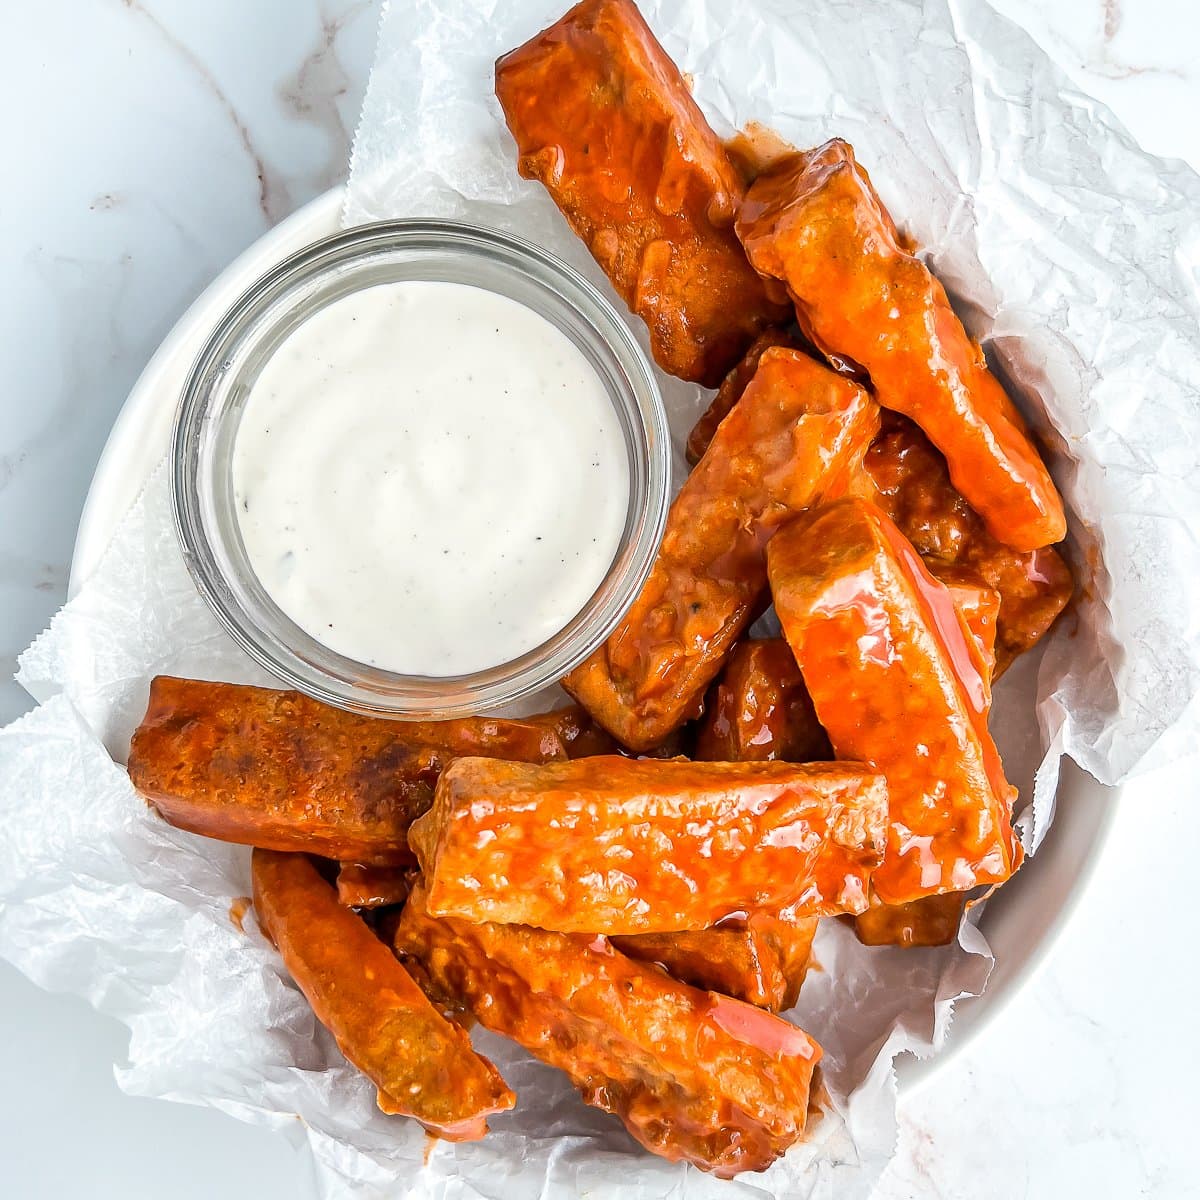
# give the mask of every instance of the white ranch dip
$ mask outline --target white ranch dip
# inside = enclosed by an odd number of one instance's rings
[[[407,280],[371,287],[333,302],[297,327],[265,365],[248,398],[233,449],[233,484],[240,530],[253,570],[270,596],[296,624],[329,648],[362,663],[409,675],[448,676],[474,672],[512,660],[553,636],[585,605],[616,557],[630,495],[627,456],[620,424],[602,381],[581,351],[549,321],[516,301],[469,285]]]

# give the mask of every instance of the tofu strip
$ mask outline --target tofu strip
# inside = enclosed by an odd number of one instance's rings
[[[881,510],[855,497],[832,503],[794,523],[770,544],[768,560],[776,611],[837,756],[870,762],[888,779],[889,835],[884,864],[872,875],[873,890],[884,903],[902,903],[933,893],[959,891],[1008,879],[1022,856],[1010,825],[1015,791],[1007,781],[987,725],[990,696],[987,670],[979,650],[945,588],[927,572],[915,551]]]
[[[947,892],[923,897],[901,905],[874,904],[854,919],[855,931],[858,938],[864,945],[892,945],[915,948],[950,944],[956,939],[967,897],[967,892]]]
[[[612,937],[611,942],[619,951],[641,962],[658,963],[675,979],[701,989],[718,992],[764,1008],[778,1011],[787,986],[774,947],[741,920],[705,930]]]
[[[735,762],[772,761],[798,762],[824,760],[833,756],[827,736],[820,725],[790,647],[783,638],[746,639],[736,647],[708,695],[693,754],[697,760]],[[757,912],[748,920],[693,933],[654,935],[646,940],[668,971],[690,982],[711,978],[711,987],[779,1012],[795,1004],[806,973],[818,919],[814,917],[785,920],[766,912]],[[647,957],[636,945],[627,952]]]
[[[913,419],[945,456],[954,486],[978,512],[995,538],[1021,552],[1060,542],[1067,530],[1062,502],[1023,421],[950,306],[943,287],[922,262],[899,242],[892,223],[848,144],[835,139],[812,151],[787,158],[755,179],[737,218],[737,231],[752,263],[766,277],[785,282],[803,331],[819,349],[849,357],[867,370],[878,402]]]
[[[620,748],[610,734],[595,722],[586,709],[576,703],[554,710],[523,717],[522,721],[549,730],[559,738],[569,759],[582,758],[614,753]]]
[[[418,960],[439,992],[459,996],[484,1027],[512,1038],[540,1060],[565,1071],[590,1105],[616,1114],[642,1146],[668,1159],[689,1161],[722,1177],[765,1168],[804,1134],[811,1078],[822,1051],[807,1034],[784,1020],[740,1001],[678,983],[651,965],[633,962],[600,936],[563,934],[519,926],[431,918],[419,888],[405,909],[394,936],[397,952]]]
[[[445,764],[461,754],[543,762],[566,757],[554,731],[519,721],[473,718],[436,722],[398,722],[356,715],[322,704],[299,693],[159,676],[152,681],[147,712],[132,740],[127,770],[134,785],[171,824],[211,838],[284,851],[311,852],[335,859],[375,865],[401,865],[413,862],[406,839],[410,823],[430,806],[437,777]]]
[[[854,917],[855,932],[861,942],[868,945],[897,945],[905,947],[918,947],[948,944],[957,936],[966,899],[967,892],[946,892],[917,899],[901,905],[887,905],[872,895],[870,907]],[[1000,602],[999,593],[981,584],[968,572],[930,562],[931,572],[945,587],[979,650],[983,668],[983,677],[989,691],[995,667],[996,620]]]
[[[780,288],[774,300],[749,263],[733,231],[733,220],[744,193],[744,182],[692,97],[680,72],[662,49],[631,0],[584,0],[555,24],[496,62],[495,90],[517,147],[520,174],[541,183],[631,309],[647,323],[654,360],[668,373],[715,388],[762,327],[791,318]]]
[[[995,677],[999,677],[1019,655],[1028,651],[1046,634],[1070,600],[1075,586],[1067,563],[1055,549],[1049,547],[1028,551],[1016,551],[993,536],[951,481],[944,458],[915,424],[895,414],[885,414],[883,429],[864,457],[865,495],[887,513],[936,574],[942,576],[952,566],[973,574],[999,594],[1001,602],[997,616]]]
[[[999,594],[994,650],[997,679],[1019,655],[1033,648],[1068,604],[1074,587],[1070,569],[1061,555],[1051,546],[1021,553],[997,540],[951,482],[944,458],[914,423],[898,414],[884,412],[881,431],[863,457],[862,470],[848,485],[848,492],[873,501],[889,515],[939,578],[974,576]],[[689,460],[699,461],[720,422],[738,400],[752,376],[753,367],[778,334],[768,330],[724,381],[708,411],[699,420],[688,438]]]
[[[259,925],[281,953],[285,966],[347,1058],[377,1086],[379,1107],[386,1113],[412,1116],[431,1132],[451,1140],[474,1140],[487,1133],[487,1116],[513,1107],[515,1098],[491,1063],[474,1051],[464,1030],[441,1015],[391,952],[354,912],[343,906],[307,856],[256,850],[252,857],[253,901]]]
[[[968,571],[934,562],[926,564],[932,575],[946,588],[952,602],[962,618],[979,651],[985,680],[989,689],[995,676],[997,621],[1000,604],[999,594]]]
[[[781,526],[819,500],[827,488],[844,487],[844,476],[858,463],[878,429],[878,408],[862,389],[798,351],[774,347],[763,353],[750,385],[718,429],[706,453],[673,502],[656,562],[638,597],[607,641],[562,681],[565,688],[624,745],[638,751],[650,750],[686,721],[698,715],[706,689],[757,612],[766,586],[766,544]]]
[[[806,918],[788,922],[756,913],[750,919],[732,921],[713,928],[697,931],[613,937],[612,942],[624,954],[644,962],[656,962],[676,979],[702,989],[719,992],[772,1011],[783,1011],[795,1004],[808,964],[818,919]]]
[[[567,932],[622,934],[700,929],[755,910],[789,907],[797,915],[862,911],[868,878],[882,851],[887,803],[882,779],[851,764],[695,763],[684,760],[635,760],[610,756],[541,766],[462,758],[443,772],[431,811],[413,825],[409,838],[423,871],[432,914],[524,924]]]
[[[403,904],[411,889],[411,870],[401,867],[384,867],[352,862],[344,862],[339,865],[336,887],[339,904],[358,908],[377,908]]]
[[[749,347],[743,357],[722,380],[712,401],[691,430],[686,445],[686,458],[693,467],[702,458],[719,426],[741,397],[752,378],[764,353],[775,346],[800,349],[799,340],[782,327],[765,329]]]
[[[703,761],[747,762],[776,760],[794,762],[827,760],[832,757],[827,736],[821,727],[791,649],[783,638],[744,640],[735,648],[718,679],[709,691],[693,757]]]

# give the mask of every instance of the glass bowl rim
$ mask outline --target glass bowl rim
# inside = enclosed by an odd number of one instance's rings
[[[602,645],[637,596],[652,567],[665,526],[671,478],[670,432],[655,373],[625,317],[587,278],[552,253],[514,234],[467,222],[435,218],[405,218],[371,223],[336,232],[300,248],[253,281],[222,314],[191,366],[178,403],[172,432],[171,501],[175,530],[187,569],[204,602],[240,648],[282,683],[326,703],[363,714],[402,720],[441,719],[493,711],[555,683]],[[609,391],[619,368],[624,417],[638,433],[645,484],[631,539],[623,535],[612,568],[584,607],[558,633],[515,660],[461,676],[408,676],[373,668],[321,646],[322,654],[339,667],[335,675],[306,659],[257,612],[247,610],[216,558],[214,535],[204,520],[202,488],[211,489],[214,481],[200,472],[200,443],[218,398],[220,379],[236,356],[255,343],[253,323],[292,292],[346,266],[405,249],[488,259],[523,273],[579,318],[589,337],[613,360],[605,369]],[[639,497],[631,477],[630,509]],[[623,556],[625,569],[613,576]]]

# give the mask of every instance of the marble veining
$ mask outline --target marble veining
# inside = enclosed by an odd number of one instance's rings
[[[1088,69],[1112,79],[1121,79],[1139,75],[1160,73],[1186,79],[1186,72],[1180,67],[1156,65],[1152,63],[1138,65],[1121,61],[1116,55],[1114,44],[1120,32],[1125,16],[1120,0],[1105,0],[1102,9],[1102,19],[1100,36],[1097,48],[1085,63]]]
[[[1113,108],[1145,148],[1157,154],[1180,157],[1192,163],[1200,162],[1200,127],[1185,117],[1200,102],[1200,53],[1196,31],[1200,14],[1193,0],[1055,0],[1054,4],[1030,0],[990,0],[994,7],[1023,25],[1070,76],[1081,90]]]
[[[351,80],[339,58],[337,41],[343,29],[374,5],[368,0],[359,0],[334,12],[324,5],[317,10],[320,27],[317,43],[304,57],[294,72],[280,80],[275,91],[293,118],[316,125],[328,139],[328,160],[316,174],[304,181],[313,195],[333,185],[344,172],[352,135],[337,103],[350,93]],[[300,204],[287,172],[274,166],[262,149],[233,101],[198,53],[140,0],[120,0],[127,10],[147,24],[171,55],[179,60],[213,98],[245,155],[258,183],[258,206],[268,226],[276,223]]]
[[[257,147],[245,122],[211,72],[192,49],[169,30],[163,22],[137,0],[121,0],[126,9],[148,23],[174,56],[181,60],[187,69],[194,73],[205,89],[210,93],[233,128],[258,180],[260,210],[269,224],[274,224],[287,213],[287,199],[283,181],[269,167]]]
[[[0,215],[3,335],[0,344],[0,721],[12,720],[29,700],[9,679],[18,652],[38,633],[64,598],[74,534],[91,472],[120,404],[158,343],[201,287],[269,226],[344,176],[382,0],[75,0],[66,29],[61,5],[15,3],[5,11],[9,61],[0,77],[0,116],[12,172]],[[1042,1200],[1200,1197],[1195,1139],[1200,1043],[1189,1017],[1199,980],[1187,936],[1173,927],[1170,914],[1191,911],[1192,849],[1200,840],[1193,781],[1165,775],[1133,783],[1082,907],[1041,972],[950,1065],[902,1105],[899,1149],[877,1192],[879,1200]],[[6,1147],[6,1196],[100,1195],[158,1197],[167,1178],[176,1199],[253,1194],[267,1199],[311,1195],[308,1170],[280,1139],[210,1112],[124,1097],[110,1079],[124,1042],[111,1023],[72,999],[47,996],[0,963],[0,1029],[16,1032],[2,1046],[6,1087],[0,1091],[0,1147]],[[1148,149],[1200,164],[1200,11],[1192,0],[991,0],[1027,28],[1086,93],[1110,105]]]
[[[361,17],[373,24],[376,6],[373,0],[360,0],[334,15],[321,8],[321,32],[319,40],[294,73],[281,81],[277,88],[280,98],[297,119],[309,122],[321,131],[327,142],[328,151],[326,163],[312,182],[316,191],[325,190],[345,178],[355,125],[355,118],[347,120],[345,99],[359,90],[356,82],[348,72],[339,52],[338,40],[344,28]]]
[[[334,0],[298,5],[275,0],[248,6],[225,0],[198,7],[168,0],[92,0],[79,6],[77,39],[59,44],[58,22],[49,8],[29,6],[17,31],[30,45],[0,86],[0,108],[17,139],[28,139],[22,190],[1,216],[8,236],[0,252],[13,311],[0,352],[6,386],[0,412],[0,721],[8,721],[28,706],[28,698],[11,680],[17,652],[37,634],[64,597],[74,533],[90,476],[111,422],[142,367],[187,304],[224,265],[274,223],[343,177],[373,46],[379,0]],[[78,88],[65,92],[58,82],[66,55]],[[82,110],[70,100],[77,94],[92,98]]]

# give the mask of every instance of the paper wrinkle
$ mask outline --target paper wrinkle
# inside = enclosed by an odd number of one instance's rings
[[[801,147],[838,135],[851,140],[889,207],[920,243],[966,321],[1047,442],[1072,515],[1072,549],[1083,597],[1043,649],[1019,662],[997,689],[994,728],[1009,775],[1027,800],[1020,821],[1027,849],[1038,845],[1051,819],[1063,753],[1109,783],[1194,753],[1200,718],[1200,632],[1188,596],[1200,574],[1200,181],[1186,166],[1145,156],[1103,107],[1076,92],[1023,33],[978,0],[905,0],[866,8],[855,0],[773,0],[752,6],[725,0],[646,0],[642,9],[722,134],[758,120]],[[136,796],[121,766],[155,672],[265,684],[271,680],[237,648],[196,595],[173,534],[166,467],[158,467],[93,575],[21,659],[19,679],[43,705],[0,734],[0,952],[42,986],[79,993],[132,1028],[129,1059],[117,1078],[127,1091],[208,1105],[308,1142],[323,1196],[451,1198],[607,1194],[667,1198],[866,1197],[895,1146],[895,1054],[929,1054],[944,1041],[956,998],[980,993],[992,963],[983,935],[968,922],[956,947],[932,950],[864,949],[842,923],[823,921],[810,977],[794,1017],[821,1042],[832,1110],[803,1145],[766,1173],[724,1183],[640,1152],[613,1118],[583,1106],[564,1077],[483,1030],[474,1035],[521,1097],[482,1143],[430,1145],[416,1124],[379,1114],[370,1085],[346,1064],[246,914],[244,933],[231,922],[230,905],[249,893],[248,852],[170,829]],[[551,249],[616,297],[539,185],[521,180],[491,87],[493,59],[559,16],[567,0],[412,0],[387,6],[354,153],[346,219],[447,215],[506,229]],[[660,375],[683,478],[682,442],[708,394]]]
[[[39,701],[62,692],[118,761],[125,761],[130,738],[145,710],[149,678],[158,674],[276,686],[279,682],[248,659],[200,599],[182,556],[174,530],[167,463],[159,463],[101,559],[97,570],[76,596],[55,615],[50,626],[19,658],[17,680]]]

